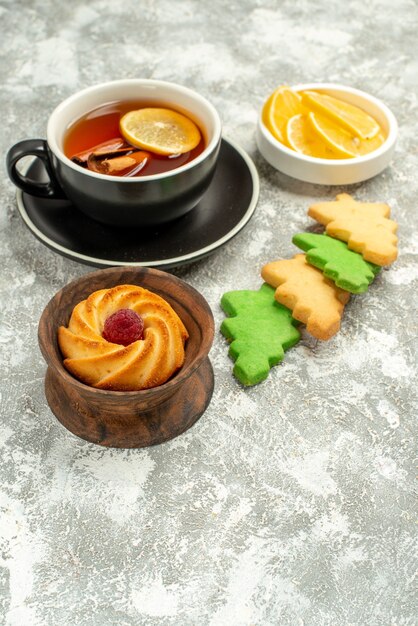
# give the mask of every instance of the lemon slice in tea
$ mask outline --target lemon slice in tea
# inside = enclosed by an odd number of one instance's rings
[[[150,107],[128,112],[120,119],[120,130],[124,138],[134,146],[162,155],[182,154],[190,151],[198,145],[201,139],[201,135],[197,125],[187,117],[171,109]]]

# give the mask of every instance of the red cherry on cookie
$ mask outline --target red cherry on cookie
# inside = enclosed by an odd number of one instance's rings
[[[144,321],[137,313],[130,309],[120,309],[106,319],[102,335],[105,340],[112,343],[120,344],[126,346],[138,340],[143,339],[144,327]]]

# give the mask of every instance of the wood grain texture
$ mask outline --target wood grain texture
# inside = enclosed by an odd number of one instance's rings
[[[190,428],[199,419],[206,409],[211,399],[214,383],[213,370],[209,359],[205,359],[200,367],[178,387],[174,394],[160,404],[150,407],[148,402],[129,398],[121,405],[115,406],[113,412],[103,411],[100,403],[87,403],[81,394],[74,388],[64,384],[62,380],[52,369],[48,368],[45,381],[45,393],[49,406],[57,418],[70,432],[90,442],[109,447],[130,448],[146,447],[162,443],[176,437]]]
[[[213,389],[213,372],[207,356],[213,340],[214,330],[213,317],[209,306],[201,294],[179,279],[167,273],[152,269],[123,267],[101,270],[81,277],[60,290],[49,302],[40,319],[38,333],[40,349],[48,365],[46,381],[46,397],[51,409],[56,416],[70,431],[86,440],[106,446],[125,447],[142,447],[167,441],[188,429],[202,415],[210,400]],[[169,381],[157,387],[141,391],[124,392],[99,390],[82,383],[69,374],[64,367],[57,339],[58,326],[67,324],[74,306],[98,289],[109,288],[121,284],[138,285],[154,292],[167,300],[181,318],[189,333],[185,348],[185,361],[183,366]]]

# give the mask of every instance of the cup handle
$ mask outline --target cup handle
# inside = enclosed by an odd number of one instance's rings
[[[47,141],[40,139],[31,139],[16,143],[9,151],[6,158],[6,162],[8,174],[13,183],[19,188],[28,194],[39,197],[53,199],[66,199],[65,194],[55,177],[48,152]],[[19,172],[17,168],[17,164],[21,158],[32,155],[40,158],[43,162],[49,177],[49,182],[39,182],[31,179]]]

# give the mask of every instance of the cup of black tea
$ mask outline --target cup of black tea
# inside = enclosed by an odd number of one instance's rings
[[[15,144],[7,153],[7,169],[12,182],[26,193],[48,199],[67,199],[77,208],[95,220],[116,226],[142,226],[162,224],[182,216],[194,208],[202,198],[211,181],[215,170],[221,139],[221,123],[217,111],[207,99],[190,89],[173,83],[147,79],[127,79],[100,84],[80,91],[59,104],[50,116],[47,126],[47,139],[28,139]],[[42,160],[49,178],[48,182],[31,180],[17,169],[20,159],[31,155]]]

